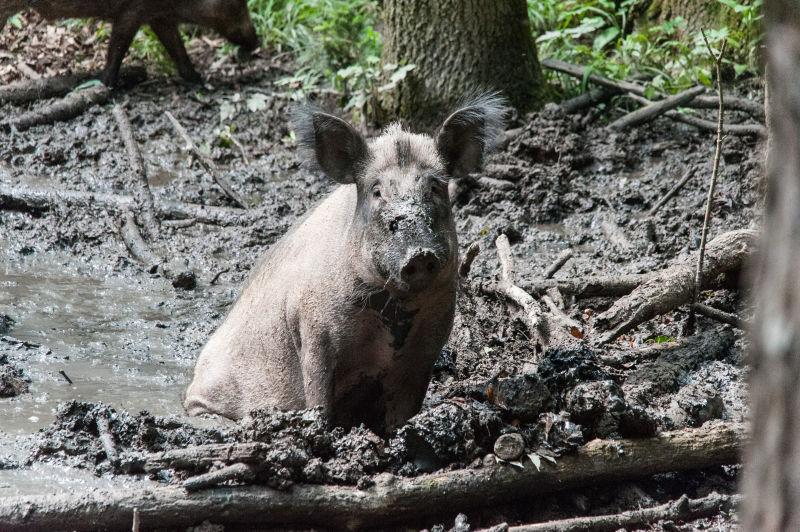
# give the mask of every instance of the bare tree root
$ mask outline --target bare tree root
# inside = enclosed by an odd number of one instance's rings
[[[654,119],[668,111],[685,105],[705,91],[704,86],[696,86],[659,101],[653,102],[622,117],[611,123],[609,127],[616,130],[622,130],[643,124]]]
[[[593,440],[573,454],[561,457],[555,464],[544,464],[539,471],[531,465],[522,469],[503,464],[406,478],[385,474],[375,477],[376,484],[368,489],[338,486],[298,485],[287,491],[277,491],[261,486],[220,487],[194,493],[173,487],[105,492],[93,490],[63,495],[0,497],[0,529],[9,532],[50,529],[89,530],[130,528],[134,507],[140,512],[142,528],[175,528],[195,525],[205,520],[224,525],[272,525],[339,528],[382,527],[403,523],[414,523],[431,516],[522,499],[529,499],[535,495],[605,482],[623,481],[673,471],[684,471],[736,463],[745,437],[745,425],[737,423],[710,422],[700,428],[663,433],[651,439]]]
[[[0,183],[0,209],[15,210],[37,213],[61,206],[70,206],[91,209],[99,207],[119,212],[136,208],[136,201],[130,196],[67,190],[55,190],[32,187],[10,187]],[[156,200],[156,208],[161,218],[194,219],[198,222],[219,225],[236,225],[250,222],[255,215],[241,209],[193,204],[164,200]]]
[[[507,235],[503,234],[496,239],[497,252],[501,267],[500,278],[494,290],[497,294],[508,299],[521,309],[523,313],[523,320],[532,336],[531,340],[542,349],[557,344],[570,343],[583,336],[582,326],[570,319],[564,320],[565,315],[557,315],[551,312],[546,312],[535,298],[515,284],[515,266]]]
[[[142,264],[146,272],[155,273],[159,265],[163,263],[163,259],[153,252],[149,245],[145,241],[140,233],[133,214],[131,211],[126,209],[123,213],[122,221],[119,232],[121,237],[132,257]]]
[[[744,320],[733,314],[728,313],[707,305],[700,303],[695,303],[692,306],[696,313],[717,321],[723,323],[727,324],[742,330],[746,330],[748,325]]]
[[[0,103],[6,103],[20,104],[50,98],[63,96],[74,89],[83,82],[100,77],[100,72],[82,72],[33,80],[25,80],[13,83],[0,87]],[[123,87],[137,84],[146,79],[146,70],[142,67],[124,67],[120,73],[120,82]]]
[[[477,241],[470,244],[466,251],[464,256],[459,266],[459,278],[466,279],[469,275],[473,262],[480,252],[480,245]]]
[[[628,511],[618,514],[584,517],[509,527],[504,528],[510,532],[575,532],[582,531],[611,532],[621,529],[640,528],[664,520],[681,521],[685,522],[716,515],[722,511],[732,511],[742,502],[742,495],[721,495],[714,492],[701,499],[690,499],[685,495],[674,501],[654,507]]]
[[[696,257],[692,256],[662,271],[627,295],[619,299],[607,310],[596,317],[595,326],[609,331],[597,341],[602,345],[633,329],[640,324],[690,302],[695,288],[695,273]],[[710,241],[707,247],[702,279],[704,284],[701,288],[711,286],[716,277],[721,274],[741,270],[745,260],[752,254],[756,233],[752,230],[738,230],[725,233]]]

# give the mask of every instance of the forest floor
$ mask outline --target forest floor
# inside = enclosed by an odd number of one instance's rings
[[[106,415],[120,451],[155,452],[196,443],[266,440],[282,451],[263,481],[280,489],[295,481],[368,486],[373,475],[386,471],[407,477],[431,471],[481,467],[500,433],[521,432],[530,450],[557,458],[592,438],[637,437],[717,420],[746,421],[746,342],[742,331],[700,317],[697,335],[681,339],[685,307],[650,321],[602,348],[593,346],[591,339],[537,354],[522,319],[489,289],[500,271],[494,243],[499,234],[507,234],[517,266],[517,285],[531,288],[565,248],[575,253],[554,278],[577,279],[659,271],[698,250],[714,135],[664,118],[619,134],[604,127],[619,111],[567,115],[556,104],[518,119],[509,128],[525,128],[487,162],[486,178],[461,189],[454,206],[462,254],[470,243],[479,242],[482,248],[461,291],[453,334],[437,364],[422,412],[385,441],[365,429],[330,431],[316,413],[261,413],[239,424],[216,419],[190,419],[183,414],[181,398],[201,346],[220,323],[258,257],[334,186],[305,166],[289,132],[290,96],[276,81],[283,74],[263,51],[248,64],[220,63],[203,43],[192,52],[199,70],[209,77],[204,87],[190,86],[160,75],[114,97],[127,111],[144,157],[152,191],[159,198],[207,205],[234,206],[177,138],[164,113],[170,111],[217,164],[235,189],[256,207],[247,224],[163,224],[159,246],[178,267],[195,272],[196,288],[181,289],[134,261],[119,236],[120,214],[97,205],[58,205],[43,210],[8,203],[0,211],[0,381],[22,393],[0,400],[0,497],[72,490],[79,486],[117,487],[179,480],[166,472],[155,478],[112,474],[93,421]],[[22,132],[0,132],[0,186],[129,194],[128,158],[108,103],[71,120]],[[466,513],[473,527],[615,512],[659,504],[681,497],[736,492],[737,465],[543,495],[533,504],[514,504]],[[709,238],[733,229],[755,227],[762,195],[763,143],[752,137],[729,136],[725,142]],[[15,48],[20,31],[0,36],[0,48],[36,69],[52,54],[42,72],[56,74],[69,66],[69,53],[88,48],[79,33],[75,46],[65,46],[40,25],[26,29],[46,44]],[[565,312],[591,332],[593,317],[613,304],[613,297],[566,298]],[[749,311],[739,290],[704,291],[701,301],[747,318]],[[721,515],[693,523],[660,522],[655,529],[735,528],[735,516]],[[691,168],[695,177],[647,223],[647,211]],[[12,82],[18,71],[6,55],[0,56],[0,82]],[[0,121],[20,115],[30,106],[0,105]],[[451,527],[455,514],[414,525]],[[760,100],[758,86],[745,84],[736,92]],[[240,146],[223,139],[229,131]]]

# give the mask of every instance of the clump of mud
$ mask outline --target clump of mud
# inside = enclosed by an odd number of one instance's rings
[[[0,353],[0,398],[4,398],[15,397],[28,391],[30,380],[25,374],[22,369],[18,368],[10,363],[6,355]]]

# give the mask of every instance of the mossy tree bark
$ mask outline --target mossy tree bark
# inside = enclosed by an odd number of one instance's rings
[[[800,282],[796,269],[800,261],[800,96],[800,0],[770,0],[766,4],[769,105],[771,148],[768,155],[768,192],[766,202],[766,218],[754,293],[759,305],[752,336],[752,440],[746,457],[744,530],[774,531],[800,530],[800,423],[797,410],[800,400]]]
[[[652,0],[647,8],[647,18],[651,21],[661,23],[681,17],[686,21],[690,30],[697,31],[701,29],[714,29],[724,26],[737,25],[737,15],[734,10],[724,5],[717,0]],[[742,5],[751,5],[754,0],[738,0]]]
[[[500,90],[519,111],[526,111],[540,104],[545,87],[534,44],[525,0],[501,0],[489,2],[482,0],[385,0],[383,4],[385,28],[383,64],[412,64],[417,65],[393,92],[385,94],[382,104],[387,119],[402,118],[427,126],[441,119],[443,113],[471,91],[490,89]]]

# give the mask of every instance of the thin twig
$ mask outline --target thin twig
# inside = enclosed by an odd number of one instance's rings
[[[249,207],[247,203],[242,196],[235,191],[227,180],[222,177],[215,163],[198,149],[186,130],[174,116],[168,110],[164,113],[171,123],[176,132],[186,144],[186,148],[192,152],[201,164],[228,197],[232,199],[238,206],[245,209]]]
[[[647,214],[647,217],[653,217],[658,211],[662,207],[683,188],[694,175],[694,168],[689,168],[684,174],[680,181],[664,196],[653,206]]]
[[[710,306],[700,303],[696,303],[692,306],[698,315],[699,314],[722,323],[728,324],[739,329],[744,330],[748,327],[746,321],[733,314],[725,312]]]
[[[545,273],[544,276],[545,279],[551,279],[573,256],[573,250],[569,248],[564,250],[559,254],[554,262],[548,269]]]
[[[147,272],[154,273],[163,260],[150,249],[149,245],[145,242],[140,233],[133,214],[131,211],[126,209],[123,214],[122,221],[120,225],[120,235],[122,239],[132,256],[142,264]]]
[[[64,370],[59,370],[59,374],[65,379],[68,384],[73,385],[73,381],[72,380],[67,374]]]
[[[140,532],[140,527],[141,523],[140,514],[138,508],[134,508],[133,513],[132,532]]]
[[[703,86],[697,86],[681,92],[677,94],[652,103],[646,106],[629,113],[610,124],[609,128],[617,130],[621,130],[648,122],[669,111],[678,107],[683,106],[706,90]]]
[[[706,244],[713,202],[713,197],[718,176],[723,138],[724,112],[724,99],[722,87],[721,65],[727,44],[727,40],[723,40],[719,54],[715,55],[707,39],[705,32],[701,30],[704,41],[709,53],[715,62],[719,106],[715,149],[711,179],[709,185],[704,218],[701,235],[701,239],[696,270],[693,295],[686,325],[687,331],[693,332],[695,323],[695,312],[694,305],[698,300],[701,287]]]

